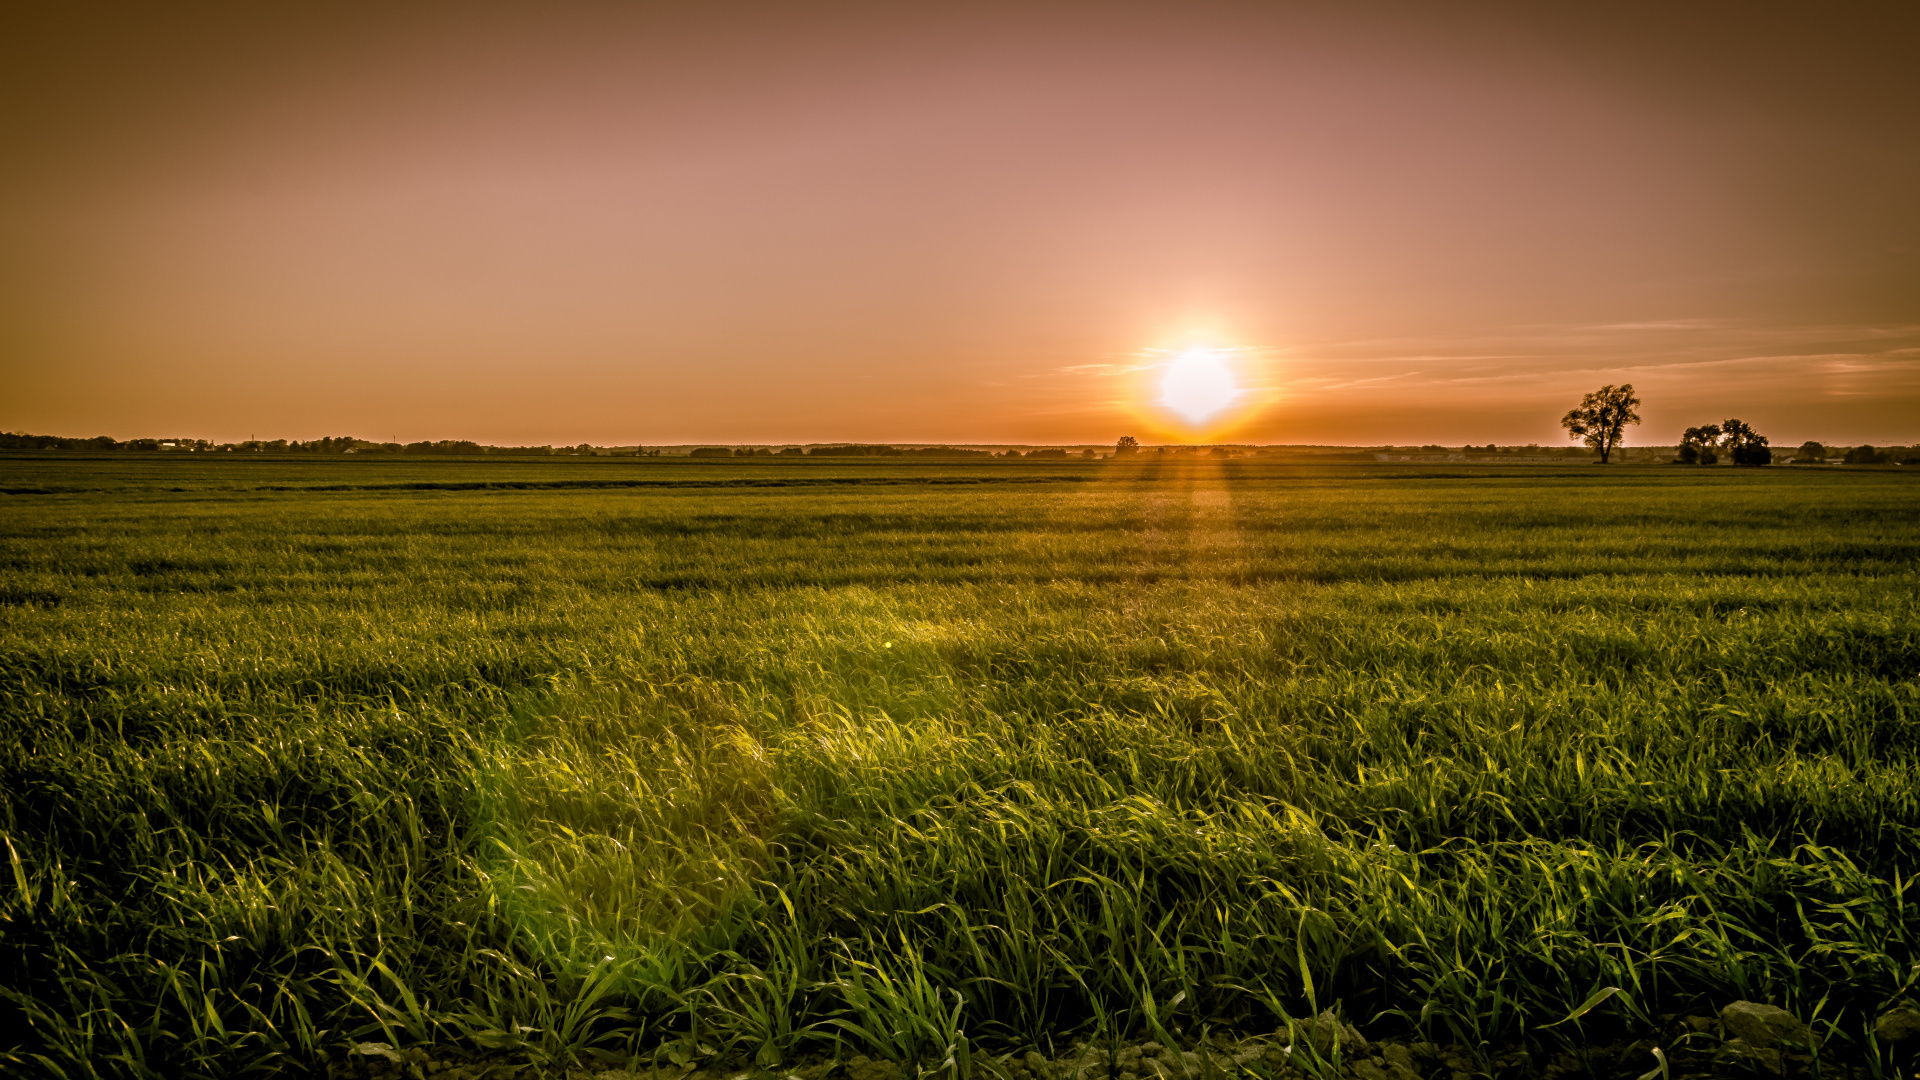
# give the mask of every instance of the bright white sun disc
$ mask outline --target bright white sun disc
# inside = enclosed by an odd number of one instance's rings
[[[1233,403],[1240,393],[1234,374],[1221,353],[1211,349],[1192,349],[1176,356],[1169,363],[1162,377],[1160,403],[1191,424],[1198,425],[1216,415]]]

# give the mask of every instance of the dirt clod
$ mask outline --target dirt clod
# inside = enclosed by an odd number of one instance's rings
[[[1880,1016],[1874,1026],[1874,1037],[1883,1044],[1903,1043],[1920,1036],[1920,1009],[1903,1005],[1890,1010]]]
[[[1730,1045],[1738,1040],[1753,1050],[1764,1050],[1784,1047],[1798,1049],[1811,1046],[1811,1034],[1806,1025],[1791,1013],[1779,1007],[1744,1001],[1737,1001],[1721,1009],[1720,1020]]]

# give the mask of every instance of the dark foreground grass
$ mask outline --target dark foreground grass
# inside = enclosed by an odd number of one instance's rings
[[[15,460],[0,509],[0,822],[11,870],[0,877],[0,1066],[84,1075],[223,1075],[305,1069],[356,1037],[517,1048],[541,1061],[743,1053],[768,1065],[838,1044],[909,1061],[1105,1034],[1254,1029],[1335,1004],[1368,1029],[1476,1047],[1598,1039],[1739,998],[1783,1004],[1814,1020],[1834,1053],[1867,1056],[1863,1025],[1919,984],[1920,478],[1901,474],[1576,469],[1461,473],[1220,465],[703,471],[626,465],[621,479],[701,484],[579,490],[563,483],[600,477],[543,464],[545,489],[382,488],[378,470],[125,473]],[[883,476],[896,483],[731,487],[705,480]]]

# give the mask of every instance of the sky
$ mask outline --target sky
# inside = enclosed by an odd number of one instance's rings
[[[1920,6],[1888,3],[1019,3],[88,4],[8,5],[0,28],[0,429],[80,436],[463,438],[496,443],[1107,442],[1128,433],[1150,442],[1565,444],[1557,419],[1589,389],[1630,381],[1644,403],[1629,444],[1674,443],[1683,428],[1739,416],[1782,445],[1920,442]],[[1200,419],[1162,384],[1199,356],[1226,404]]]

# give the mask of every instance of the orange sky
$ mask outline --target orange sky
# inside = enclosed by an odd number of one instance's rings
[[[9,7],[0,43],[0,428],[72,435],[465,438],[494,442],[1109,441],[1118,435],[1288,443],[1565,442],[1555,421],[1586,389],[1631,380],[1647,404],[1630,442],[1673,442],[1682,427],[1740,415],[1780,442],[1920,442],[1920,80],[1913,4],[1356,4],[881,4],[56,5],[58,22]],[[1191,432],[1149,404],[1156,364],[1196,340],[1230,349],[1245,389],[1231,423]]]

